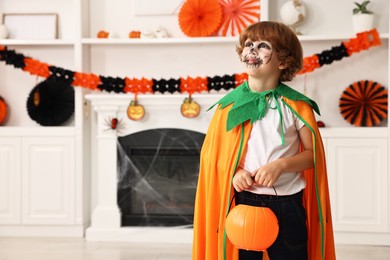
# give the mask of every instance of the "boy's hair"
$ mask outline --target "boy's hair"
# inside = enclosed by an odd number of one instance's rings
[[[291,81],[298,72],[302,69],[303,63],[303,54],[302,47],[295,33],[287,26],[278,22],[263,21],[251,25],[241,32],[239,39],[239,43],[235,48],[240,57],[243,51],[247,38],[253,41],[260,40],[264,40],[270,42],[279,59],[283,65],[286,65],[286,69],[282,70],[280,81]]]

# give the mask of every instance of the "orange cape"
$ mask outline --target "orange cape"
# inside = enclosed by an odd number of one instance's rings
[[[253,125],[247,121],[227,132],[226,127],[227,116],[232,104],[222,109],[218,107],[211,121],[201,150],[200,167],[195,205],[194,222],[194,232],[192,260],[238,260],[238,251],[226,237],[225,228],[225,221],[230,201],[234,193],[231,181],[242,155],[239,151],[244,151]],[[305,124],[312,132],[315,167],[304,172],[307,183],[304,193],[304,205],[307,213],[308,241],[308,248],[309,260],[336,260],[335,254],[333,233],[328,186],[326,167],[323,145],[318,127],[311,106],[303,101],[294,101],[283,97],[283,101]],[[265,253],[264,259],[268,259]]]

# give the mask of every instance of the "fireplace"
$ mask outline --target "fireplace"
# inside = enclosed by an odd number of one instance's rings
[[[204,138],[204,134],[188,130],[165,128],[147,130],[118,138],[118,203],[121,213],[121,226],[173,226],[192,225],[193,221],[194,202],[199,169],[199,159],[200,151]]]
[[[208,108],[221,98],[223,94],[196,94],[191,97],[201,106],[201,114],[195,118],[186,118],[181,115],[180,108],[183,101],[188,96],[179,94],[167,95],[138,95],[138,102],[144,106],[146,112],[144,119],[137,121],[133,121],[127,118],[126,112],[132,96],[120,94],[91,94],[86,96],[94,111],[91,118],[92,147],[91,157],[93,162],[91,177],[92,203],[91,225],[86,229],[86,239],[93,241],[120,241],[154,243],[183,243],[190,244],[192,240],[192,233],[193,203],[196,185],[200,147],[214,111],[205,112]],[[137,179],[125,180],[131,176],[120,172],[117,166],[126,163],[133,164],[136,169],[144,171],[146,166],[139,166],[146,161],[151,161],[156,160],[152,168],[167,168],[161,172],[155,173],[160,179],[172,179],[171,183],[150,183],[148,177],[140,177],[141,189],[149,185],[149,191],[155,191],[164,197],[153,201],[159,195],[146,197],[148,194],[136,194],[132,185],[137,183]],[[116,116],[121,122],[120,127],[113,129],[109,129],[109,120]],[[173,186],[173,180],[179,180],[189,184],[181,190],[177,186]],[[173,144],[168,141],[176,138],[179,134],[185,145]],[[153,137],[142,137],[143,134],[152,132],[159,133]],[[162,140],[161,136],[167,137],[166,143],[155,145]],[[184,173],[183,164],[188,168],[190,173]],[[188,194],[181,197],[177,194]]]

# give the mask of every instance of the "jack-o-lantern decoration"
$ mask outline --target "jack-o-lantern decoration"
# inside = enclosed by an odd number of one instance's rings
[[[266,207],[258,207],[240,204],[239,204],[230,211],[226,219],[225,225],[227,237],[228,237],[231,243],[240,249],[255,251],[264,251],[273,244],[277,237],[279,232],[278,220],[272,210]]]
[[[129,38],[140,38],[141,36],[141,32],[139,31],[131,31],[129,34]]]
[[[200,105],[192,99],[191,95],[189,98],[185,98],[182,105],[181,106],[181,114],[185,117],[189,118],[193,118],[197,117],[200,113]]]
[[[144,117],[145,113],[144,107],[138,103],[138,100],[132,100],[129,105],[127,110],[127,114],[129,118],[130,119],[135,121],[140,120]]]
[[[109,32],[102,30],[98,32],[97,37],[98,38],[108,38],[109,36]]]
[[[0,125],[2,125],[5,121],[7,117],[8,113],[8,106],[4,99],[0,96]]]

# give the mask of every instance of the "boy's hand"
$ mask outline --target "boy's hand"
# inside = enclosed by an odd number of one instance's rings
[[[282,172],[281,165],[280,166],[281,159],[274,161],[267,164],[261,167],[254,173],[251,176],[257,184],[267,187],[272,187],[278,179],[280,176]]]
[[[233,185],[236,191],[239,192],[243,191],[253,185],[253,180],[251,176],[251,173],[241,168],[238,168],[233,178]]]

